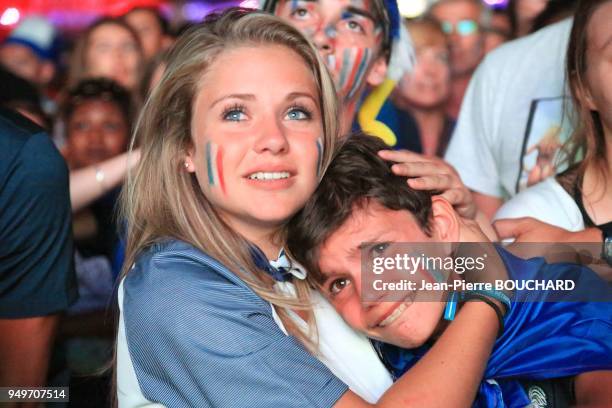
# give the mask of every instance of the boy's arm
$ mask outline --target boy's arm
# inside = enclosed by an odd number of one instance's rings
[[[434,345],[417,364],[402,376],[381,398],[376,405],[368,405],[349,390],[334,406],[335,408],[372,407],[464,407],[472,404],[479,386],[499,328],[495,312],[491,307],[481,302],[468,302],[462,307],[457,316]]]

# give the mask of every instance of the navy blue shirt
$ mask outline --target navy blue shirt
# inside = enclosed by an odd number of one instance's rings
[[[0,318],[22,318],[49,315],[66,309],[77,297],[76,280],[73,268],[73,246],[71,224],[71,212],[67,166],[45,131],[15,112],[0,108]]]
[[[190,245],[179,241],[170,241],[154,245],[141,254],[123,282],[122,320],[125,326],[125,340],[119,336],[120,349],[126,341],[135,377],[143,395],[148,401],[161,403],[170,407],[332,407],[348,388],[294,338],[285,334],[275,321],[272,307],[239,278],[218,262]],[[120,371],[119,389],[126,385]]]

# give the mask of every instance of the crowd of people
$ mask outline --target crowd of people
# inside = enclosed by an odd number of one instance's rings
[[[174,30],[157,8],[137,7],[122,16],[102,16],[81,32],[68,50],[56,27],[42,17],[25,17],[0,44],[0,333],[0,387],[69,386],[74,406],[352,407],[445,406],[509,407],[606,406],[612,399],[612,62],[612,0],[515,0],[505,9],[493,9],[480,0],[438,0],[418,19],[401,18],[396,0],[264,0],[260,10],[230,8]],[[478,243],[490,262],[482,274],[423,275],[434,282],[573,281],[576,287],[559,298],[548,292],[494,290],[440,291],[435,299],[415,300],[414,296],[367,298],[363,265],[368,256],[389,256],[403,243],[439,244],[440,256],[456,258],[466,243]],[[586,243],[571,262],[554,260],[546,251],[521,257],[500,242],[561,244]]]

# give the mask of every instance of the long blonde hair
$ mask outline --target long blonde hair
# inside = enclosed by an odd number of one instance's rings
[[[323,147],[322,168],[328,167],[338,133],[336,92],[333,83],[316,49],[295,29],[276,17],[260,12],[241,9],[231,9],[221,14],[217,15],[190,29],[179,39],[170,53],[164,75],[146,102],[136,125],[134,137],[142,147],[140,163],[133,174],[129,175],[121,197],[122,215],[128,226],[126,256],[122,274],[126,275],[140,252],[152,244],[164,239],[172,238],[187,242],[220,262],[245,282],[263,299],[278,306],[277,311],[287,330],[308,345],[308,339],[288,317],[287,308],[305,309],[308,323],[313,323],[308,300],[308,288],[304,282],[296,281],[297,296],[292,300],[274,291],[272,278],[254,264],[248,242],[221,219],[213,206],[203,193],[194,175],[185,171],[183,165],[188,150],[192,145],[191,124],[193,104],[203,76],[219,55],[229,49],[242,46],[275,45],[285,46],[297,53],[311,71],[319,90],[319,99],[323,120]]]

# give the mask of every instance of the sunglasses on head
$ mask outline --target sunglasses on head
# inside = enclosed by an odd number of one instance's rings
[[[456,31],[458,35],[465,36],[470,35],[476,33],[478,30],[478,23],[473,20],[466,19],[460,21],[455,24],[444,20],[441,24],[442,29],[445,34],[449,35]]]

